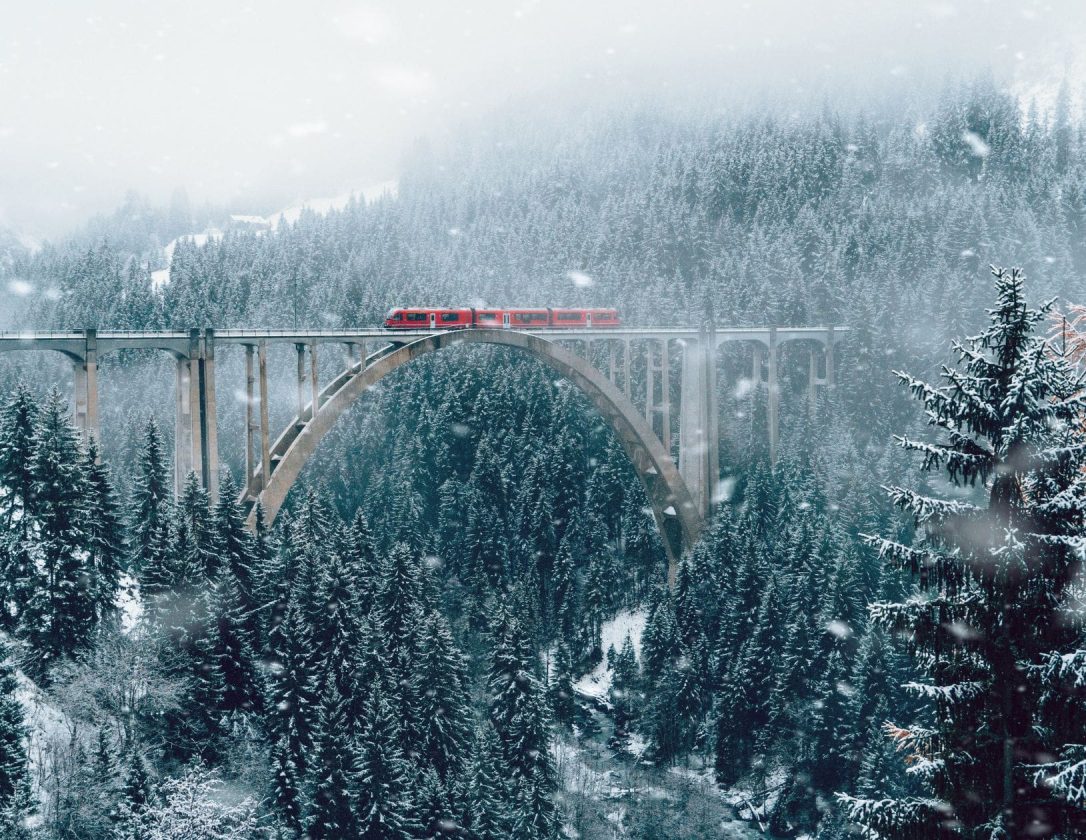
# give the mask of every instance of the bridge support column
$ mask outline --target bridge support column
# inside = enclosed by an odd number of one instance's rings
[[[74,416],[75,425],[80,430],[85,445],[92,438],[97,440],[99,436],[98,415],[97,364],[97,337],[95,329],[86,329],[84,333],[85,346],[82,360],[75,362],[73,374],[75,395]]]
[[[305,344],[297,343],[295,345],[297,365],[296,366],[296,420],[299,425],[303,422],[303,415],[305,404]]]
[[[827,332],[827,340],[825,352],[826,356],[825,384],[832,388],[835,384],[834,356],[835,348],[835,329],[833,325],[829,325]]]
[[[217,497],[218,479],[216,400],[214,378],[214,335],[212,330],[203,336],[195,329],[190,331],[188,355],[177,360],[175,378],[175,494],[180,495],[190,472],[194,472],[198,480],[213,499]]]
[[[318,353],[316,341],[309,344],[310,360],[311,409],[311,418],[316,416],[319,406],[319,390]]]
[[[669,342],[666,337],[661,343],[661,364],[660,368],[661,394],[661,439],[665,450],[671,457],[672,449],[670,398],[670,359]]]
[[[622,367],[623,375],[623,383],[624,395],[628,401],[631,397],[630,376],[630,341],[627,339],[623,341]]]
[[[259,426],[254,417],[255,395],[254,346],[246,343],[245,348],[246,395],[246,438],[245,461],[245,486],[247,495],[254,498],[259,494],[259,489],[255,485],[256,463],[256,436]]]
[[[213,502],[218,500],[219,470],[219,463],[217,441],[217,415],[215,365],[215,342],[213,329],[206,329],[204,335],[204,343],[200,366],[201,410],[200,414],[202,426],[202,461],[205,485]]]
[[[199,436],[199,423],[193,424],[194,407],[198,406],[199,395],[197,386],[193,379],[193,367],[191,359],[181,358],[176,361],[175,384],[176,395],[175,404],[175,493],[179,497],[189,474],[195,470],[194,450],[198,451],[198,442],[194,440],[194,435]]]
[[[263,340],[258,343],[258,373],[260,414],[259,414],[261,473],[260,487],[261,491],[267,487],[271,474],[270,439],[270,428],[267,377],[267,344]]]
[[[715,353],[705,333],[697,341],[687,340],[682,365],[682,387],[680,407],[680,430],[679,463],[680,473],[690,492],[699,515],[703,518],[708,517],[715,488],[718,481],[717,430],[713,408],[715,401]]]
[[[780,394],[777,376],[778,351],[777,338],[777,328],[773,325],[769,330],[767,398],[768,432],[770,465],[776,467],[778,452],[779,414],[779,400]]]
[[[655,366],[654,353],[654,341],[650,339],[646,344],[645,359],[646,382],[645,391],[645,418],[650,427],[654,430],[655,387],[654,370]]]

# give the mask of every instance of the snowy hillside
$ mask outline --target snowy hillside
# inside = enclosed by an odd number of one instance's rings
[[[353,199],[371,203],[385,197],[396,198],[399,181],[392,179],[355,191],[328,198],[310,199],[280,210],[267,216],[248,214],[234,214],[230,216],[231,225],[236,228],[255,232],[259,234],[277,229],[280,223],[294,224],[305,210],[321,215],[344,209]],[[151,272],[152,288],[158,289],[170,280],[170,267],[175,250],[180,241],[188,241],[201,248],[209,242],[221,239],[225,233],[217,228],[210,228],[198,233],[187,234],[170,241],[163,249],[165,267]]]

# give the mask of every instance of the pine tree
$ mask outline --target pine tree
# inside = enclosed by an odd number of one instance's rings
[[[628,633],[612,667],[612,681],[610,695],[615,723],[616,733],[625,732],[630,722],[636,718],[640,711],[642,695],[640,689],[640,671],[631,637]]]
[[[575,722],[577,714],[577,704],[573,689],[573,668],[572,659],[568,646],[561,640],[557,646],[553,662],[550,668],[549,683],[547,687],[548,704],[554,721],[569,731]]]
[[[491,659],[488,680],[490,696],[489,717],[498,735],[505,767],[514,779],[530,783],[541,790],[553,792],[557,785],[557,777],[550,750],[551,724],[544,689],[534,672],[534,651],[524,637],[515,619],[507,618],[499,628]]]
[[[121,585],[124,557],[124,524],[108,467],[99,461],[96,442],[91,438],[86,451],[84,467],[87,483],[87,545],[86,572],[90,577],[90,596],[98,624],[111,625],[116,621],[117,597]]]
[[[170,528],[172,500],[169,465],[166,458],[157,424],[152,417],[145,427],[143,445],[137,462],[135,483],[130,504],[132,518],[129,527],[129,564],[132,572],[141,578],[143,593],[154,595],[161,591],[160,570],[165,564]]]
[[[854,819],[889,837],[931,836],[950,820],[964,836],[1065,836],[1086,824],[1081,792],[1086,773],[1086,716],[1074,687],[1086,683],[1086,669],[1071,652],[1081,643],[1081,625],[1064,609],[1086,513],[1082,425],[1086,396],[1065,358],[1033,332],[1046,313],[1026,306],[1021,271],[994,269],[998,302],[983,333],[955,346],[958,366],[943,368],[944,386],[934,387],[904,374],[899,375],[925,407],[928,422],[946,435],[933,444],[901,437],[902,447],[923,455],[925,470],[944,470],[953,484],[983,491],[986,504],[931,498],[901,487],[890,490],[895,503],[911,514],[920,532],[915,546],[880,538],[870,538],[892,565],[905,570],[919,584],[920,594],[902,603],[876,603],[871,609],[873,619],[892,629],[908,630],[924,679],[906,686],[931,705],[933,726],[896,728],[893,735],[930,782],[931,796],[872,799],[843,798]]]
[[[31,392],[25,383],[19,382],[0,412],[0,484],[6,491],[0,499],[0,518],[5,532],[11,530],[22,520],[24,512],[32,509],[34,479],[31,465],[40,410]]]
[[[29,665],[35,676],[44,677],[47,669],[61,657],[79,654],[87,650],[97,627],[92,570],[87,567],[88,534],[87,483],[83,458],[75,431],[70,424],[66,404],[55,389],[46,400],[35,436],[34,454],[31,464],[36,525],[31,552],[38,581],[21,616],[21,632],[29,643]]]
[[[318,693],[310,629],[305,622],[299,606],[291,601],[287,609],[286,618],[270,632],[270,645],[267,711],[267,725],[280,750],[289,758],[299,776],[303,777],[308,769],[306,759],[312,744],[312,735],[315,722],[312,712]]]
[[[262,690],[257,671],[256,658],[249,630],[246,625],[245,600],[238,582],[229,564],[229,560],[225,558],[216,582],[209,589],[209,638],[207,649],[212,664],[220,673],[213,678],[221,687],[220,708],[225,714],[236,711],[249,712],[259,711],[262,707]]]
[[[35,584],[30,550],[33,525],[34,485],[32,467],[36,428],[40,414],[39,407],[25,384],[20,383],[0,413],[0,627],[9,632],[15,629],[19,615],[30,597]]]
[[[303,773],[300,769],[295,759],[297,752],[295,748],[296,739],[287,734],[281,737],[272,750],[272,758],[274,773],[272,788],[272,798],[280,816],[287,828],[297,837],[301,834],[304,824],[303,817],[304,809],[302,786]]]
[[[252,534],[245,528],[241,509],[237,502],[238,490],[231,473],[227,470],[223,472],[220,483],[219,496],[213,511],[213,550],[219,561],[227,567],[237,582],[241,608],[246,614],[246,625],[252,637],[251,642],[257,646],[257,620],[255,611],[258,606],[254,597],[256,578]]]
[[[400,730],[380,683],[374,683],[366,710],[363,729],[354,766],[358,789],[356,810],[359,828],[356,836],[363,840],[406,840],[414,836],[415,825],[411,813],[407,764],[400,747]]]
[[[500,746],[493,728],[487,726],[478,728],[475,735],[471,761],[466,769],[463,799],[464,807],[461,821],[473,840],[505,840],[510,834],[510,814],[506,806],[507,792],[499,774]]]
[[[448,623],[438,613],[431,613],[423,628],[418,661],[414,678],[416,683],[415,694],[419,699],[420,750],[418,760],[421,766],[434,768],[441,780],[445,781],[459,773],[464,760],[471,731],[471,715],[466,666],[463,656],[456,647]]]
[[[338,693],[334,685],[330,684],[325,687],[320,703],[315,730],[310,776],[311,802],[306,819],[308,837],[312,840],[337,840],[348,837],[362,837],[355,811],[352,806],[353,789],[351,765],[355,759],[350,741],[342,736],[346,721],[344,710],[345,700]]]
[[[18,684],[7,644],[0,643],[0,826],[7,830],[20,825],[24,817],[30,813],[32,805],[31,786],[27,748],[28,738],[23,707],[17,696]]]

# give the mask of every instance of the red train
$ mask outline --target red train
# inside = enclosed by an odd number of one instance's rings
[[[389,311],[385,323],[386,328],[396,330],[425,330],[479,328],[530,329],[565,329],[618,327],[622,325],[616,309],[532,308],[461,308],[457,309],[420,307],[416,308],[394,308]]]

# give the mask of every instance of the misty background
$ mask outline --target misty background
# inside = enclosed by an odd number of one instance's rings
[[[420,144],[440,146],[481,130],[500,144],[503,121],[516,114],[559,130],[597,109],[643,105],[675,109],[723,110],[750,105],[795,108],[907,102],[956,79],[988,74],[1020,98],[1049,108],[1064,79],[1077,103],[1086,69],[1079,56],[1086,39],[1086,11],[1080,3],[1015,0],[916,3],[849,0],[742,2],[635,2],[315,3],[168,2],[149,5],[128,0],[92,4],[6,4],[0,44],[0,224],[29,244],[66,234],[97,213],[114,209],[132,190],[161,205],[180,189],[195,203],[209,202],[233,213],[269,213],[300,202],[366,189],[396,180],[404,156]]]

